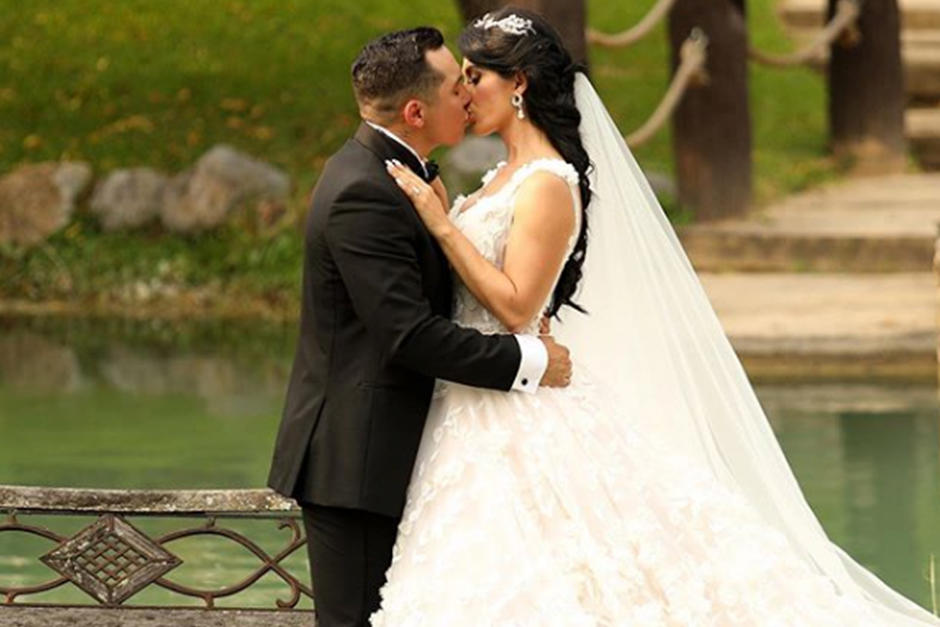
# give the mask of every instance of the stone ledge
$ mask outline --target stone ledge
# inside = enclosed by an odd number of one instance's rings
[[[778,10],[778,14],[788,27],[797,28],[820,28],[824,21],[824,16],[826,9],[826,0],[786,0]],[[940,4],[935,0],[898,0],[903,30],[935,29],[940,28]]]
[[[58,607],[52,608],[29,606],[16,607],[0,605],[0,623],[6,627],[74,627],[78,626],[113,627],[315,627],[316,622],[312,611],[230,610],[136,608],[123,608],[105,609],[89,607]]]
[[[886,238],[853,236],[835,237],[810,234],[764,233],[742,231],[738,232],[705,226],[682,231],[680,235],[682,243],[697,272],[849,272],[853,273],[930,271],[934,251],[934,239],[927,237],[896,237]]]
[[[0,509],[13,510],[102,513],[106,512],[128,514],[186,514],[243,513],[254,514],[292,512],[299,510],[295,502],[281,496],[269,489],[231,490],[129,490],[68,488],[0,485]]]

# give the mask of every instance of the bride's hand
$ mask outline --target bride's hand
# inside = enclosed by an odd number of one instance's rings
[[[389,173],[412,202],[419,216],[433,235],[437,236],[450,227],[450,222],[448,218],[438,191],[418,176],[406,166],[395,160],[386,161],[386,166]]]
[[[551,335],[551,320],[547,315],[543,315],[540,319],[539,326],[539,335]]]

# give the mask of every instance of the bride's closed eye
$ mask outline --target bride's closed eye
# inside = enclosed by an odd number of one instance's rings
[[[478,84],[480,80],[480,73],[468,69],[465,73],[465,82],[474,85]]]

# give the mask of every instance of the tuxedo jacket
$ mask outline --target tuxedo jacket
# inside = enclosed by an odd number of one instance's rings
[[[306,222],[300,332],[268,481],[269,487],[300,502],[364,510],[400,517],[436,377],[477,387],[510,390],[522,359],[518,343],[512,335],[486,335],[451,323],[452,286],[450,268],[441,250],[387,170],[383,161],[393,157],[420,173],[421,165],[408,149],[363,123],[355,134],[326,164],[315,188]]]

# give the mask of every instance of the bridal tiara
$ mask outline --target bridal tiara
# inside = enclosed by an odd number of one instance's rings
[[[489,12],[482,17],[476,20],[473,25],[477,28],[481,28],[485,30],[495,27],[506,33],[519,36],[524,35],[530,32],[534,34],[535,32],[531,19],[523,18],[515,14],[511,14],[499,20],[494,20]]]

